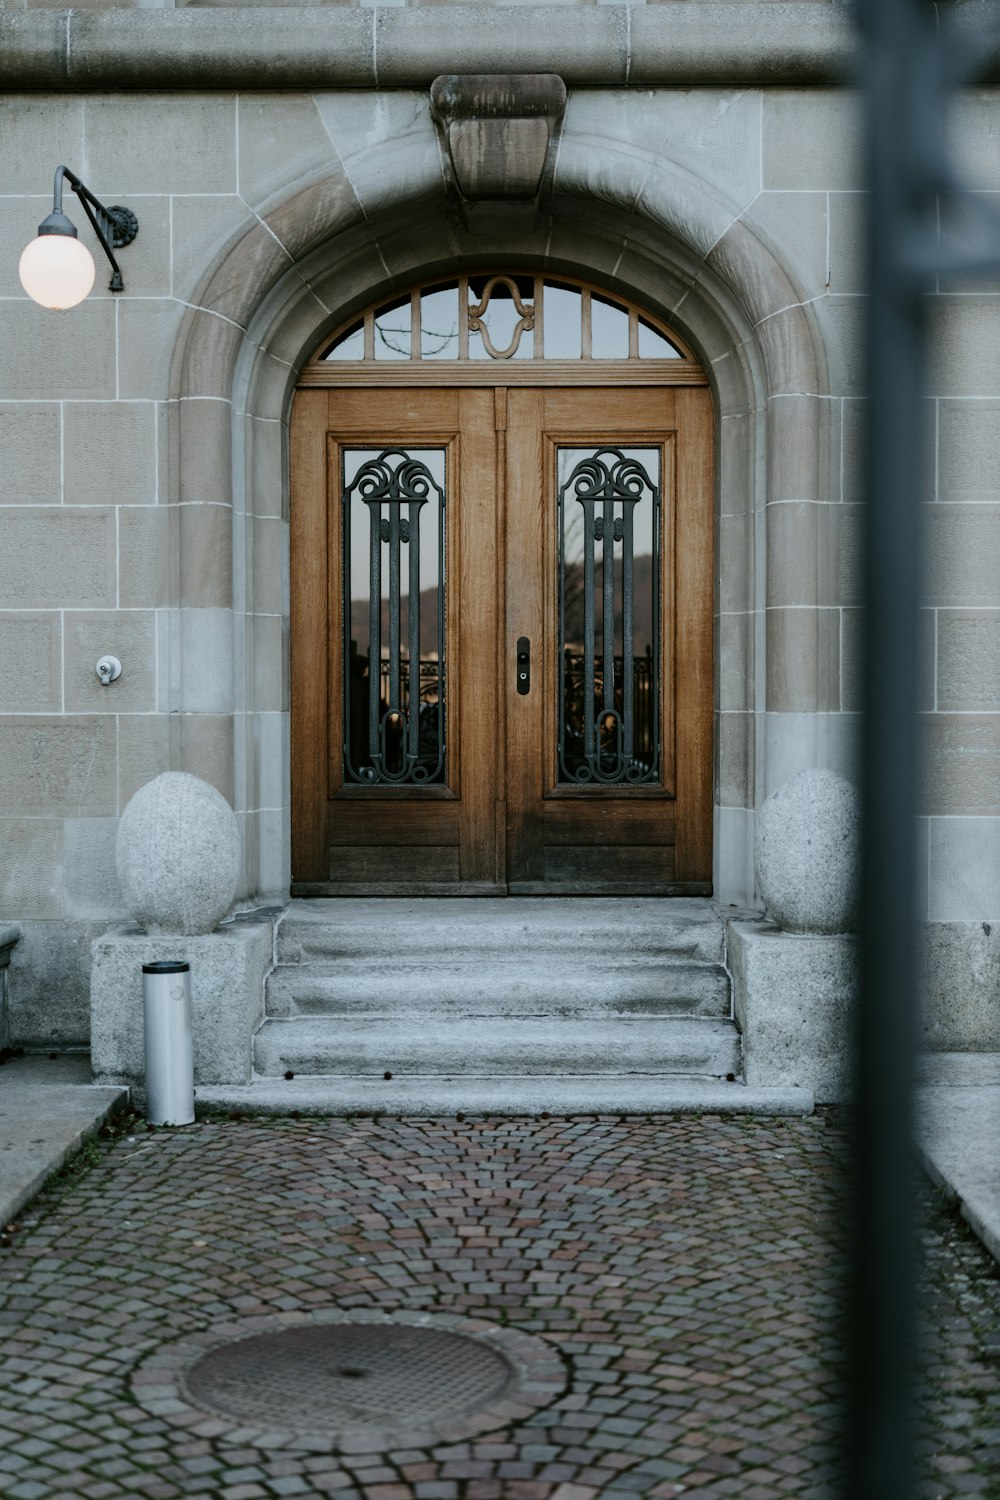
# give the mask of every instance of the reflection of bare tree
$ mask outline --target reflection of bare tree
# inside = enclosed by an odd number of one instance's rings
[[[410,357],[411,327],[387,328],[376,319],[375,334],[384,347],[406,357]],[[421,325],[420,332],[421,353],[423,357],[433,357],[447,348],[450,343],[457,341],[457,322],[448,333],[437,332]],[[429,348],[427,343],[431,340],[437,341],[435,348]]]
[[[582,633],[584,585],[583,568],[581,564],[567,562],[564,568],[564,592],[566,629],[568,634],[571,620],[578,623],[578,628]],[[564,559],[582,556],[584,545],[585,514],[582,507],[574,507],[569,513],[565,530]]]

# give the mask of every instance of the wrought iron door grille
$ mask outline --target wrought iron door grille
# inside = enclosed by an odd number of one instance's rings
[[[445,780],[445,590],[446,454],[443,448],[415,450],[344,449],[342,470],[344,598],[344,779],[348,783],[427,785]]]
[[[660,780],[660,578],[661,534],[660,449],[631,448],[559,449],[559,527],[559,781],[564,784],[643,784]]]

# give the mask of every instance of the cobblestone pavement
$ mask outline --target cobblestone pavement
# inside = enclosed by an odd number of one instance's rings
[[[831,1494],[839,1411],[841,1266],[838,1248],[846,1160],[844,1135],[834,1114],[791,1120],[704,1117],[517,1121],[207,1120],[187,1129],[109,1139],[37,1199],[0,1254],[0,1494],[4,1500],[159,1500],[195,1495],[232,1500],[311,1495],[354,1500],[598,1500],[818,1497]],[[371,1453],[292,1452],[240,1443],[197,1415],[152,1416],[131,1395],[130,1373],[168,1344],[221,1322],[330,1307],[459,1313],[544,1339],[565,1361],[568,1392],[523,1421],[464,1441]],[[921,1424],[925,1498],[1000,1494],[1000,1284],[993,1264],[958,1220],[935,1200],[926,1230],[928,1394]]]

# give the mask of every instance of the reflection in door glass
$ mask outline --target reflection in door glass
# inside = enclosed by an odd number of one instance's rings
[[[443,448],[345,448],[342,475],[344,546],[344,696],[345,718],[344,779],[349,783],[422,785],[445,780],[445,635],[444,584],[446,465]]]
[[[319,355],[320,360],[349,362],[445,360],[449,361],[682,359],[687,357],[646,317],[611,294],[560,281],[548,281],[533,275],[501,272],[432,283],[370,309],[362,318],[342,329]]]
[[[660,359],[671,358],[676,359],[680,358],[680,351],[673,345],[643,317],[638,316],[638,353],[640,358],[651,358]]]
[[[411,356],[412,337],[411,330],[411,298],[407,296],[382,309],[374,318],[374,352],[376,360],[408,360]]]
[[[661,451],[659,447],[595,448],[560,447],[558,451],[559,571],[559,781],[572,784],[637,784],[659,781]]]
[[[360,361],[364,356],[364,321],[359,321],[343,333],[332,348],[324,357],[331,360],[344,361]]]
[[[591,350],[593,359],[627,359],[629,351],[629,314],[623,307],[594,293],[591,298]]]
[[[544,354],[546,359],[580,359],[582,350],[582,293],[578,288],[546,283],[544,287]]]
[[[426,359],[457,359],[459,355],[459,295],[457,282],[453,282],[444,287],[435,287],[420,293],[421,358]]]

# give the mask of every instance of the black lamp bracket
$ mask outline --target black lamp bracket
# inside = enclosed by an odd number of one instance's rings
[[[112,268],[109,289],[114,292],[124,291],[124,282],[113,250],[129,245],[136,237],[138,230],[137,216],[128,208],[118,205],[107,207],[91,192],[77,175],[63,164],[56,168],[54,181],[52,214],[39,226],[39,234],[66,234],[76,236],[75,228],[62,210],[63,183],[67,181],[80,200]]]

